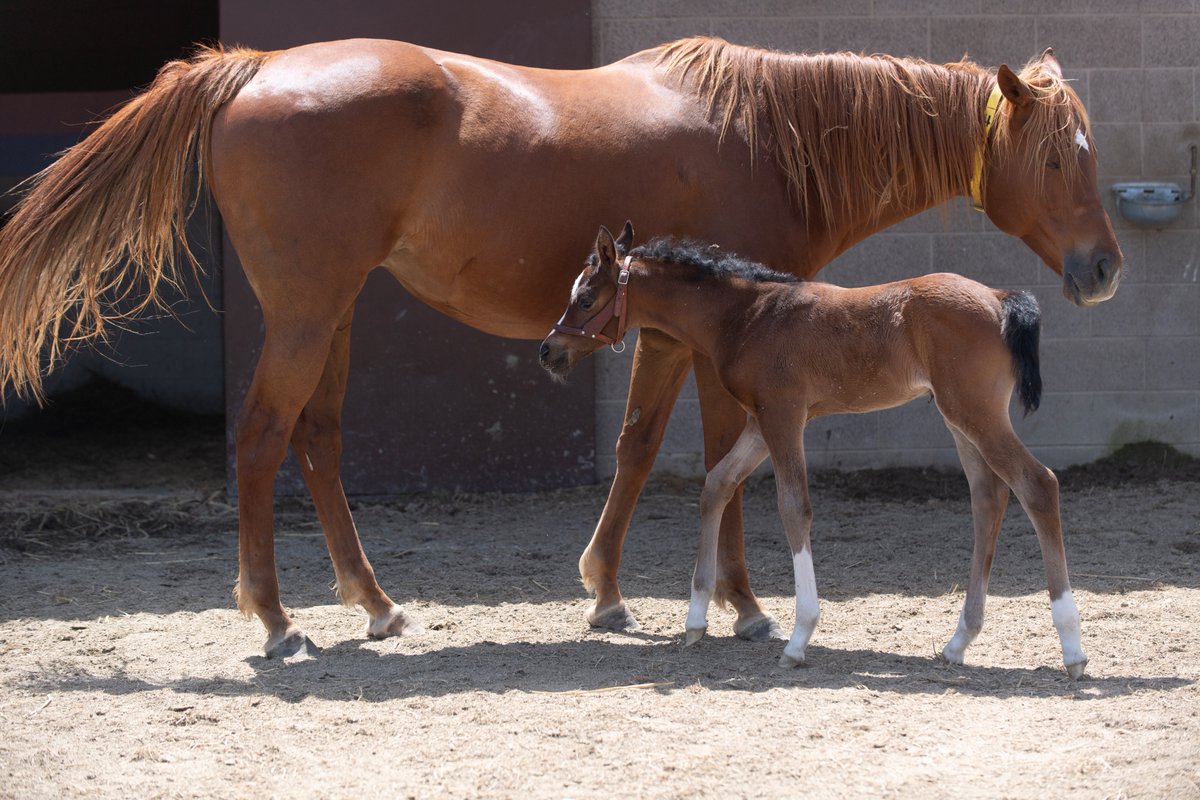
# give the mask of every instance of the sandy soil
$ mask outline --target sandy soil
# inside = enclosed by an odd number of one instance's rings
[[[188,478],[157,467],[152,490],[126,491],[99,475],[97,485],[10,479],[0,491],[0,797],[762,797],[1200,797],[1200,486],[1194,466],[1134,482],[1111,470],[1064,476],[1063,506],[1070,562],[1090,660],[1087,679],[1070,683],[1062,669],[1035,538],[1015,502],[1002,535],[985,629],[962,668],[932,658],[955,627],[970,555],[969,508],[962,478],[914,472],[816,477],[814,545],[823,616],[803,669],[777,667],[782,642],[751,644],[733,638],[731,613],[714,611],[708,638],[687,650],[680,644],[697,528],[698,483],[658,482],[648,488],[628,539],[622,585],[644,630],[628,635],[588,630],[575,563],[603,504],[604,486],[529,495],[434,495],[356,506],[361,535],[385,588],[429,626],[419,637],[367,641],[363,615],[334,604],[321,532],[307,503],[280,501],[278,560],[286,604],[324,651],[318,659],[281,663],[261,657],[262,627],[237,615],[229,593],[236,571],[236,520],[213,470]],[[791,569],[769,480],[752,484],[747,499],[748,550],[754,586],[787,629],[792,624]]]

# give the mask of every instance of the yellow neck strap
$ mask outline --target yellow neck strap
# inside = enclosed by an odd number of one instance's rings
[[[982,182],[985,152],[990,138],[991,131],[999,105],[1003,97],[1001,90],[998,85],[993,88],[986,105],[985,116],[984,136],[975,155],[973,174],[970,185],[970,192],[974,208],[979,211],[984,211],[984,207],[982,195]]]

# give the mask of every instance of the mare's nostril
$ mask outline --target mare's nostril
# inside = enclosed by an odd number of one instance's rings
[[[1103,285],[1111,275],[1111,261],[1107,258],[1101,258],[1095,265],[1096,280],[1098,285]]]
[[[540,361],[544,363],[548,360],[550,353],[550,348],[547,343],[543,342],[541,346],[539,351]]]

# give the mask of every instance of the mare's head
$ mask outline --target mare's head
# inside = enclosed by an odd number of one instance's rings
[[[621,268],[620,259],[632,245],[634,229],[627,220],[620,236],[615,239],[606,227],[601,226],[592,252],[573,286],[567,309],[540,347],[539,358],[541,364],[555,379],[563,379],[578,362],[606,344],[619,345],[625,332],[625,286],[619,283]]]
[[[1097,159],[1085,108],[1064,79],[1054,54],[1049,50],[1017,74],[1003,64],[996,75],[997,85],[1003,96],[986,149],[983,171],[982,206],[990,218],[1002,230],[1020,238],[1063,278],[1063,294],[1078,306],[1089,306],[1110,298],[1118,286],[1123,258],[1107,214],[1102,205],[1097,179]]]

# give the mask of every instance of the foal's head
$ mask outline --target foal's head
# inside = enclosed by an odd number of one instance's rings
[[[984,163],[982,205],[993,222],[1002,230],[1019,237],[1056,272],[1063,276],[1063,295],[1079,306],[1088,306],[1110,298],[1117,288],[1123,258],[1109,219],[1102,206],[1097,180],[1097,159],[1085,108],[1065,80],[1053,53],[1049,49],[1018,74],[1002,65],[995,78],[1004,101],[999,104]]]
[[[606,344],[623,347],[626,304],[624,286],[620,283],[621,261],[633,243],[633,227],[627,220],[619,237],[615,239],[606,227],[601,226],[592,252],[573,286],[568,307],[540,348],[540,364],[556,378],[563,379],[578,362]]]

